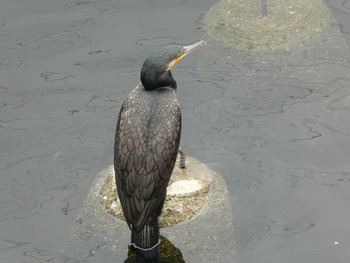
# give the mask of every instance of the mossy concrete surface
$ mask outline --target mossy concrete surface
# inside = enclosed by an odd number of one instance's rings
[[[300,46],[306,40],[314,36],[320,32],[333,21],[330,11],[321,0],[252,0],[248,1],[242,0],[222,0],[212,7],[207,14],[205,19],[206,29],[209,35],[218,41],[230,46],[243,50],[252,52],[256,51],[279,50],[288,50],[294,47]]]
[[[203,164],[193,158],[189,157],[187,159],[187,169],[180,169],[178,161],[176,164],[172,174],[170,183],[167,190],[167,194],[162,213],[160,217],[160,227],[167,227],[184,221],[190,219],[197,214],[206,202],[207,194],[209,190],[212,179],[212,172]],[[113,169],[110,169],[110,174],[101,188],[100,195],[100,201],[109,213],[118,218],[125,221],[121,206],[116,191],[116,187]]]

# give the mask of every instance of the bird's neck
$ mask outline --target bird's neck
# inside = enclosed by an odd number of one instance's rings
[[[155,77],[143,78],[141,78],[141,81],[145,89],[145,90],[150,91],[155,90],[159,88],[165,87],[169,87],[175,90],[176,90],[177,86],[177,84],[170,71],[170,70],[163,72],[162,74]]]
[[[169,70],[165,72],[161,75],[159,82],[159,87],[170,87],[176,90],[177,86],[177,84],[175,80],[172,76],[172,74],[170,70]]]

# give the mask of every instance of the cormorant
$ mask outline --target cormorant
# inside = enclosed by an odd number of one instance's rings
[[[144,258],[149,259],[156,258],[159,253],[159,235],[158,218],[161,213],[166,195],[166,190],[177,156],[181,133],[181,113],[176,94],[177,83],[172,76],[170,69],[185,56],[196,49],[204,45],[207,41],[201,41],[189,46],[170,45],[160,49],[156,53],[145,60],[141,72],[141,82],[127,97],[123,103],[120,111],[116,129],[114,151],[114,165],[117,190],[126,221],[131,231],[131,244],[136,252]]]

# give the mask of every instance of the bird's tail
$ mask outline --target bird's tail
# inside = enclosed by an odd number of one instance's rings
[[[145,225],[140,229],[132,228],[131,239],[131,244],[136,253],[145,258],[149,260],[157,257],[159,253],[159,245],[160,243],[159,234],[158,217],[151,217],[148,221],[146,225]]]

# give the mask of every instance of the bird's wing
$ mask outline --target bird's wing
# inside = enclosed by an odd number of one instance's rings
[[[180,139],[181,127],[181,112],[176,100],[166,98],[155,105],[147,105],[148,101],[139,100],[137,105],[130,103],[130,101],[126,101],[121,110],[117,127],[115,149],[115,167],[117,188],[119,197],[123,208],[123,212],[128,224],[138,228],[146,224],[149,217],[157,216],[161,213],[166,193],[166,188],[175,163],[177,153]]]

